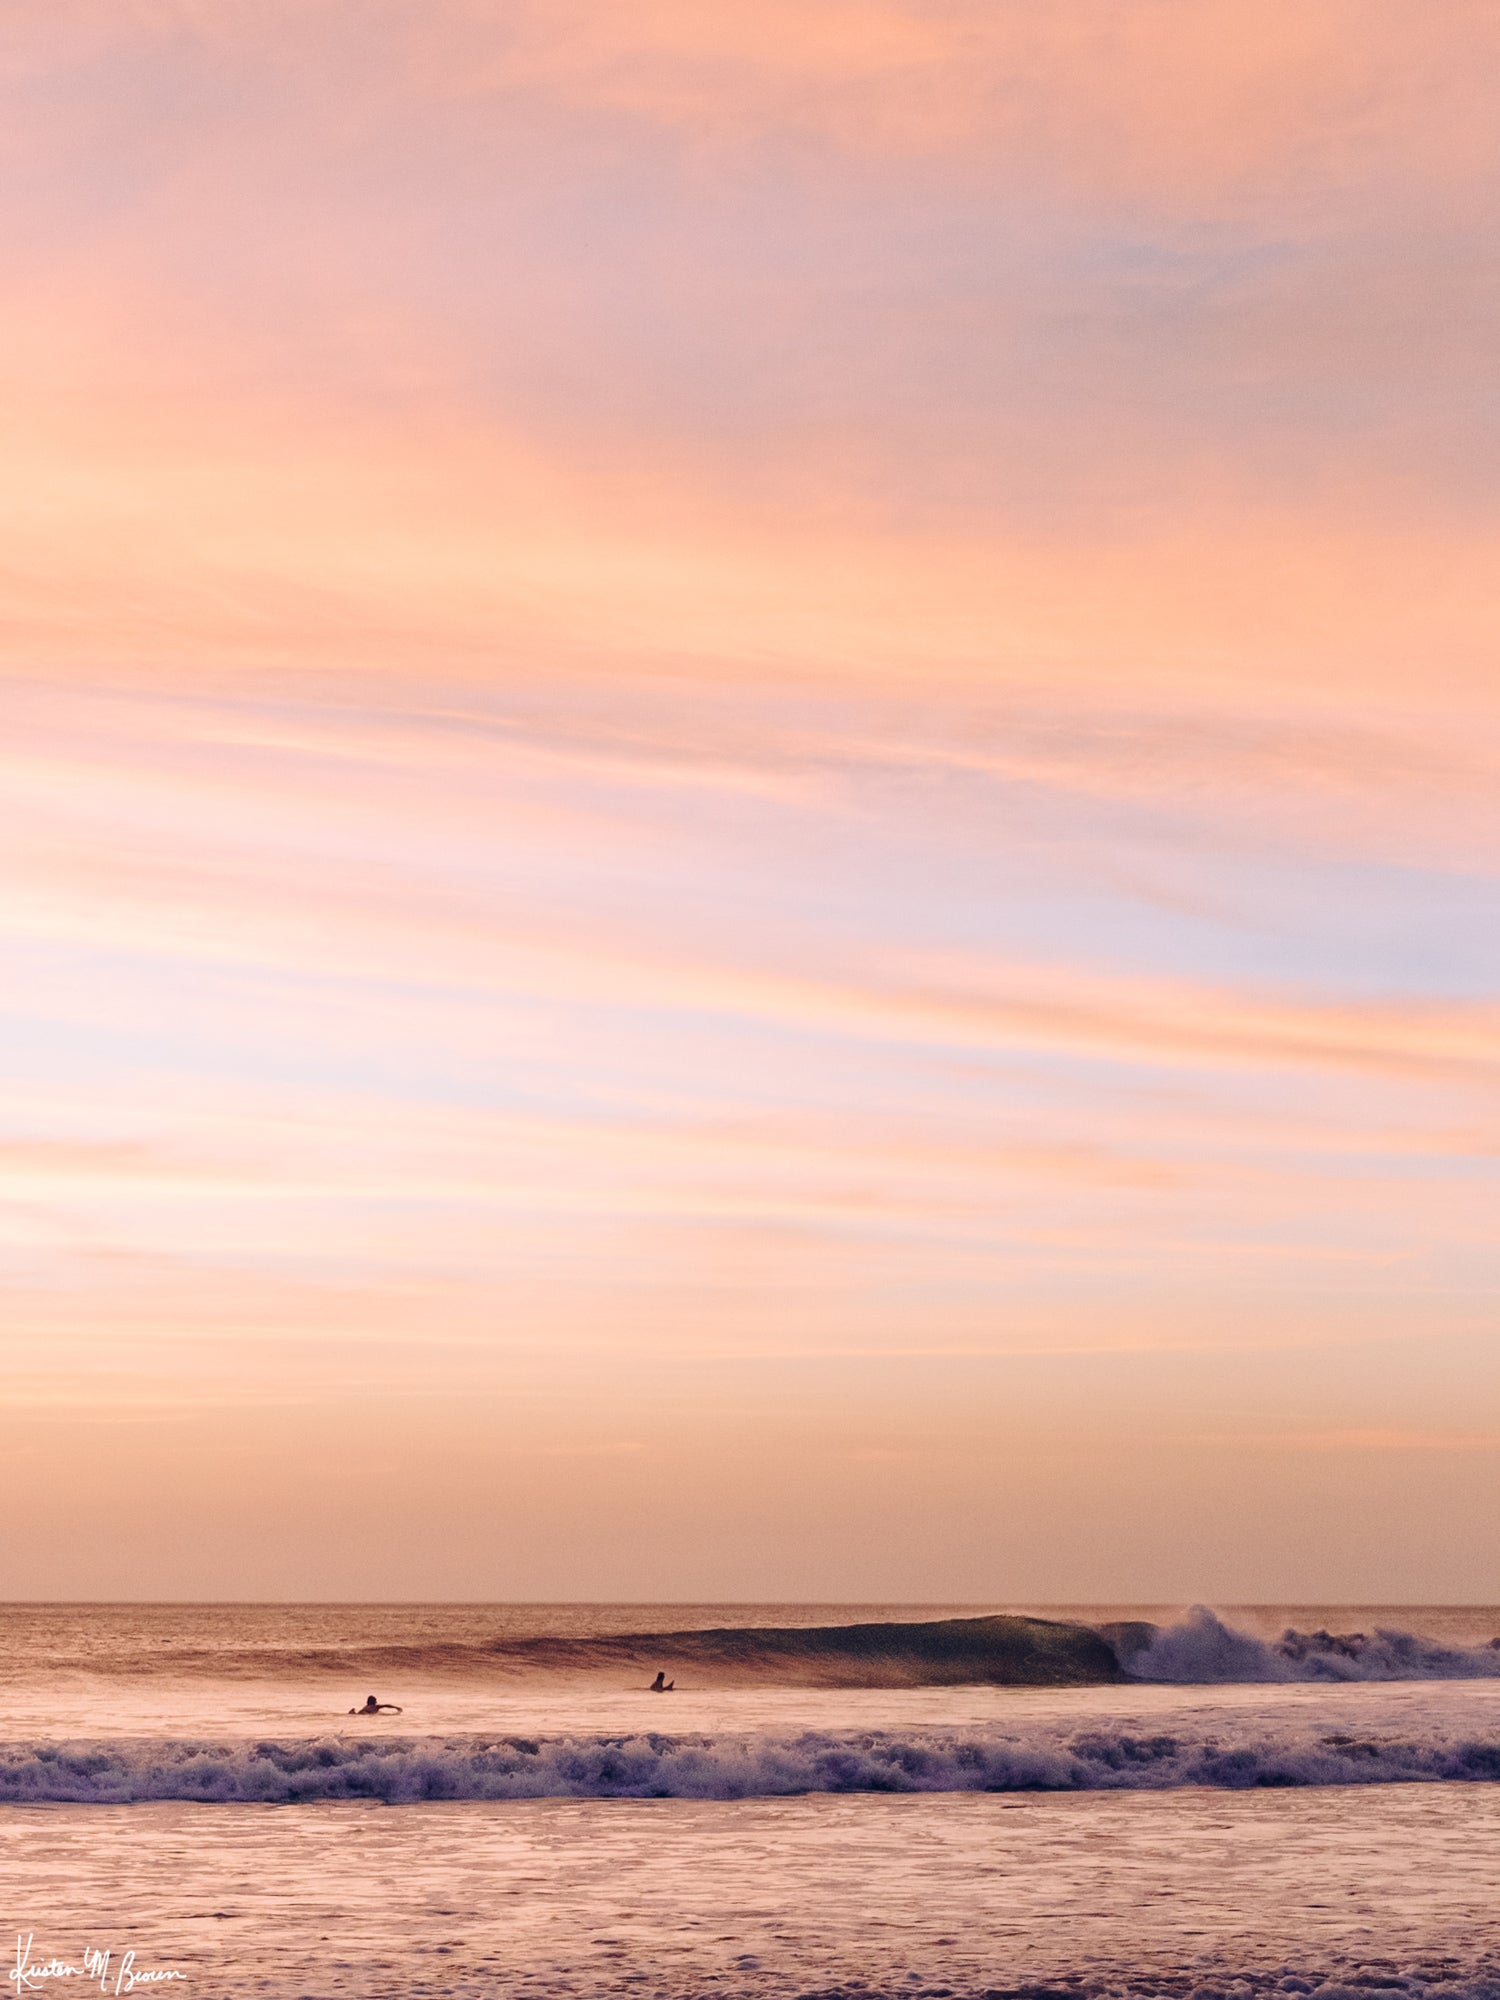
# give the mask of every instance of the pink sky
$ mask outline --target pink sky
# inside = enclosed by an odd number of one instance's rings
[[[0,45],[0,419],[5,426],[0,1224],[10,1441],[0,1596],[1492,1599],[1500,1595],[1495,1200],[1500,1141],[1500,745],[1496,705],[1495,12],[1317,0],[726,4],[47,3],[11,8]]]

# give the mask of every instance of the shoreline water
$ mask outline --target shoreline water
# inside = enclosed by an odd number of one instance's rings
[[[1500,1788],[1396,1787],[1350,1792],[1140,1793],[1036,1797],[813,1797],[728,1803],[638,1800],[428,1804],[392,1811],[360,1805],[0,1808],[0,1844],[9,1908],[49,1951],[93,1941],[135,1948],[140,1962],[181,1966],[197,1995],[259,1994],[266,2000],[393,2000],[400,1994],[568,2000],[605,1991],[772,2000],[773,1995],[1012,1994],[1032,1983],[1064,1988],[1072,1995],[1272,1996],[1287,1978],[1363,1986],[1366,1973],[1414,1995],[1494,1977],[1500,1954],[1493,1857],[1500,1848]]]

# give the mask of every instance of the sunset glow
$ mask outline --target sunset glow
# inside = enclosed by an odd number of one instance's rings
[[[4,427],[3,1191],[6,1597],[1478,1601],[1499,1595],[1500,729],[1497,725],[1494,10],[1326,0],[720,2],[25,0],[4,29],[0,412]]]

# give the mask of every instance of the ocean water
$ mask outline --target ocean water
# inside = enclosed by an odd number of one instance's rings
[[[752,1994],[1100,1992],[1172,1994],[1447,1988],[1500,2000],[1500,1614],[1491,1608],[1269,1607],[1186,1613],[1180,1607],[790,1606],[22,1606],[0,1608],[0,1908],[30,1970],[54,1960],[94,1971],[178,1970],[195,1994]],[[976,1620],[1026,1611],[1051,1622],[1025,1638]],[[402,1712],[350,1716],[371,1692]],[[658,1668],[676,1689],[648,1692]]]

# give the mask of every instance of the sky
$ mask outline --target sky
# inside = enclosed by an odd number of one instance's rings
[[[1500,599],[1497,12],[1475,0],[1056,0],[16,0],[0,25],[0,789],[1,1597],[1432,1603],[1500,1600]]]

